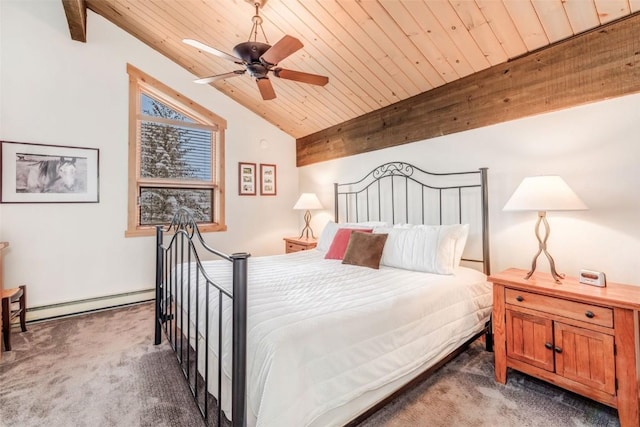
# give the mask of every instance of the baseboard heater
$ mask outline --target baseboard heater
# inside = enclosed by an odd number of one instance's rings
[[[143,290],[86,299],[33,307],[28,307],[26,311],[26,318],[27,322],[44,320],[53,318],[80,314],[93,311],[111,308],[119,306],[137,303],[154,300],[155,296],[155,289],[146,289]]]

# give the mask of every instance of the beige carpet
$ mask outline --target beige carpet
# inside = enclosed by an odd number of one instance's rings
[[[480,343],[474,343],[463,353],[424,382],[369,418],[361,427],[403,427],[407,426],[442,427],[454,426],[459,427],[495,426],[506,427],[556,427],[619,426],[617,412],[611,408],[520,373],[509,371],[507,385],[502,385],[494,382],[493,354],[486,352]]]
[[[203,422],[188,390],[173,354],[166,342],[159,346],[153,346],[153,304],[145,304],[29,325],[29,331],[25,333],[14,332],[12,336],[13,352],[4,352],[0,367],[0,425],[28,427],[33,426],[63,427],[70,426],[202,426]],[[507,385],[496,384],[493,380],[492,354],[485,352],[479,344],[474,344],[465,352],[415,389],[403,395],[363,423],[366,427],[435,426],[619,426],[618,419],[614,410],[523,375],[510,372]]]
[[[190,396],[187,386],[177,365],[174,354],[166,342],[157,347],[153,345],[153,303],[140,305],[29,325],[26,333],[13,332],[11,352],[4,352],[0,367],[0,425],[17,426],[79,427],[116,426],[202,426],[202,420]]]

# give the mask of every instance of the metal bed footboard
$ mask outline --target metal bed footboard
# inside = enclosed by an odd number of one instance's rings
[[[247,268],[249,253],[225,254],[212,248],[205,243],[194,219],[188,211],[180,208],[168,227],[156,226],[156,274],[155,345],[162,342],[162,330],[177,356],[177,360],[203,418],[207,425],[223,426],[222,399],[222,345],[224,335],[222,313],[224,304],[232,304],[232,331],[231,426],[236,427],[246,427],[246,356]],[[232,263],[232,292],[220,285],[219,278],[210,278],[203,267],[194,243],[198,243],[206,252]],[[217,348],[217,378],[211,378],[209,362],[209,338],[211,328],[217,328],[218,337]],[[210,295],[217,295],[218,306],[217,325],[210,325],[209,313],[212,308],[209,303]],[[208,392],[213,381],[217,381],[217,402]],[[205,312],[201,313],[199,301],[203,288],[205,293]],[[173,233],[168,242],[164,243],[164,233]],[[200,319],[205,318],[205,331],[200,330]],[[204,372],[198,373],[198,366],[204,359]],[[199,343],[199,337],[204,337],[203,355]],[[190,344],[191,337],[195,337],[194,346]],[[210,414],[213,407],[215,418]]]

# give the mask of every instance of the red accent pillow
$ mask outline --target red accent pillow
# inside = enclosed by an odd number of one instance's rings
[[[372,233],[372,229],[360,229],[340,228],[336,233],[332,242],[325,256],[325,259],[333,259],[342,260],[348,245],[350,237],[353,232],[357,232]]]

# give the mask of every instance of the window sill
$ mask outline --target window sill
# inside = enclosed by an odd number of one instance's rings
[[[155,236],[156,232],[155,226],[151,227],[138,227],[134,229],[129,229],[125,231],[125,237],[144,237]],[[222,224],[204,224],[199,226],[200,233],[217,232],[222,232],[227,231],[226,225]]]

